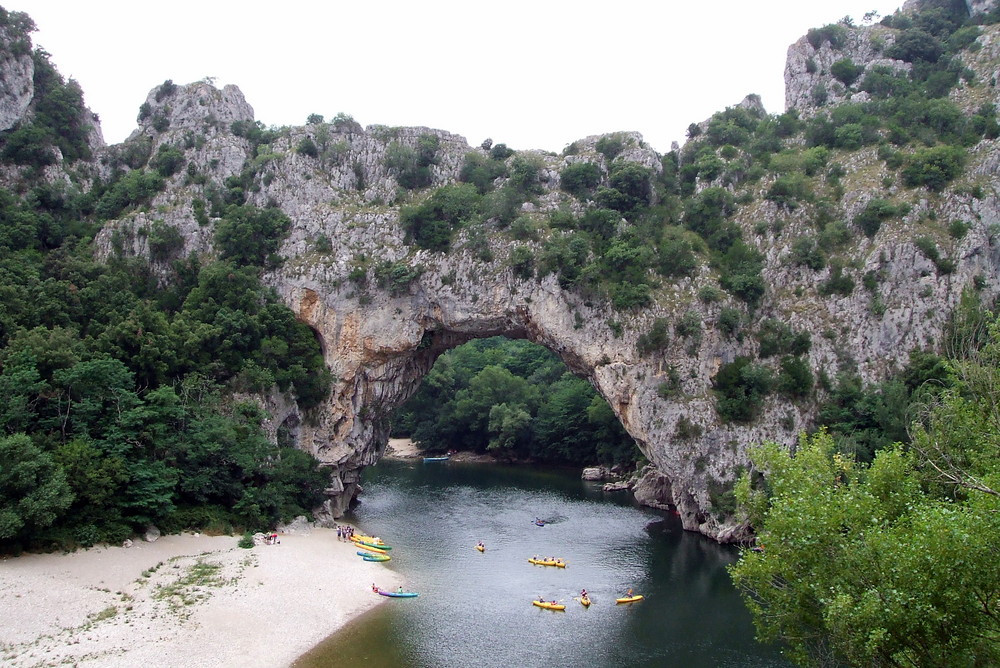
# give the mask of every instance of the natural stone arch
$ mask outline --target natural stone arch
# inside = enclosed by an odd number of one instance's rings
[[[320,334],[326,360],[335,377],[330,399],[313,421],[303,421],[299,444],[330,468],[331,484],[322,514],[328,521],[340,516],[358,492],[361,471],[379,460],[388,439],[388,415],[411,396],[441,353],[473,339],[500,336],[531,341],[554,352],[572,372],[589,380],[660,473],[640,488],[657,490],[646,498],[653,505],[676,505],[687,528],[705,531],[710,520],[698,495],[698,480],[685,477],[685,469],[706,471],[705,456],[697,457],[697,443],[677,444],[691,453],[672,452],[652,445],[677,421],[655,391],[669,359],[648,360],[634,359],[635,341],[621,341],[606,323],[615,313],[561,289],[553,276],[541,281],[516,281],[508,271],[485,286],[476,263],[451,257],[448,271],[468,270],[467,281],[442,283],[431,262],[423,276],[403,295],[376,292],[361,304],[352,292],[341,288],[320,292],[312,281],[283,278],[278,284],[285,299],[304,321]],[[733,537],[733,527],[712,532],[717,537]],[[726,457],[715,456],[715,465]]]
[[[230,123],[206,123],[206,117],[252,124],[252,110],[234,86],[218,91],[207,84],[191,84],[160,104],[153,90],[146,102],[171,121],[166,132],[145,121],[134,137],[148,136],[154,145],[185,145],[186,132],[204,132],[204,140],[185,152],[195,172],[217,185],[253,164],[255,185],[246,192],[248,206],[280,208],[293,222],[280,250],[283,265],[263,278],[318,336],[334,381],[327,403],[302,416],[297,445],[319,457],[332,471],[325,516],[336,517],[356,491],[361,469],[377,461],[385,435],[384,411],[407,398],[439,350],[478,336],[519,334],[555,352],[574,372],[591,380],[658,473],[640,486],[655,504],[675,504],[685,527],[725,541],[747,535],[717,501],[747,463],[747,446],[770,439],[791,446],[801,430],[813,426],[820,394],[794,403],[769,397],[750,425],[721,422],[711,384],[720,367],[740,357],[758,360],[760,323],[771,318],[813,336],[807,363],[814,374],[848,363],[866,383],[877,382],[904,365],[910,350],[928,347],[940,337],[965,288],[973,285],[984,303],[1000,294],[1000,249],[991,230],[1000,222],[995,187],[986,188],[983,199],[947,192],[935,204],[922,198],[894,229],[870,239],[862,234],[848,250],[857,276],[879,275],[880,309],[872,309],[871,294],[858,288],[849,295],[825,295],[816,287],[829,276],[787,261],[795,239],[815,232],[809,206],[783,212],[774,202],[756,199],[731,218],[763,258],[761,300],[751,306],[720,290],[720,273],[706,262],[681,278],[646,273],[654,288],[647,308],[614,310],[594,285],[561,285],[550,267],[514,273],[511,260],[514,247],[534,253],[562,231],[549,227],[535,240],[516,237],[490,217],[457,228],[446,253],[422,250],[408,240],[400,223],[401,206],[423,202],[433,188],[456,182],[469,152],[485,153],[459,136],[430,128],[326,127],[339,152],[320,160],[296,149],[319,130],[313,124],[276,133],[262,162],[248,138],[232,133]],[[148,257],[147,235],[130,234],[161,220],[184,236],[184,253],[214,257],[213,228],[194,214],[193,203],[207,193],[185,173],[177,174],[149,208],[130,212],[102,229],[96,241],[101,258],[120,252]],[[520,152],[537,170],[538,190],[517,213],[540,224],[554,211],[584,212],[587,205],[560,189],[560,173],[573,162],[590,161],[606,172],[609,159],[598,150],[599,135],[577,141],[566,155]],[[903,231],[932,212],[939,219],[975,221],[949,252],[956,265],[944,275]],[[415,147],[432,134],[437,146],[429,188],[410,192],[402,188],[388,158],[394,145]],[[626,148],[613,160],[636,163],[658,174],[664,162],[636,133],[615,133]],[[836,213],[851,221],[872,198],[865,182],[853,180]],[[269,436],[298,409],[291,393],[267,398]],[[999,152],[995,142],[986,142],[966,172],[993,180]],[[728,338],[719,328],[723,307],[746,314],[745,336]],[[886,173],[875,149],[851,154],[858,175]],[[636,345],[658,319],[672,335],[653,350]],[[679,325],[692,315],[701,325],[698,337],[688,339]],[[661,397],[657,387],[673,376],[680,386],[675,394]],[[155,271],[168,281],[168,263],[152,263]],[[111,163],[98,162],[98,175],[110,177]],[[763,221],[782,234],[756,234]],[[115,251],[115,232],[128,241]],[[776,360],[759,360],[774,369]]]

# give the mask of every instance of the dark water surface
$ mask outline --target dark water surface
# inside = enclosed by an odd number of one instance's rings
[[[724,569],[737,558],[735,550],[682,530],[676,517],[632,506],[626,493],[604,494],[597,484],[582,482],[576,473],[475,464],[382,461],[365,473],[363,501],[349,520],[393,546],[391,562],[372,565],[375,582],[380,569],[389,568],[405,576],[406,589],[419,592],[419,598],[390,600],[342,630],[299,660],[295,668],[346,666],[432,668],[479,666],[550,667],[580,662],[588,666],[787,667],[776,649],[755,643],[750,617]],[[562,557],[569,564],[565,569],[530,565],[526,560],[534,555]],[[532,607],[531,601],[539,596],[568,605],[564,613]],[[647,598],[631,605],[616,605],[614,600],[630,587]],[[594,603],[587,609],[574,599],[585,587]],[[479,539],[486,543],[485,554],[473,549]],[[533,524],[536,517],[551,522],[542,528]]]

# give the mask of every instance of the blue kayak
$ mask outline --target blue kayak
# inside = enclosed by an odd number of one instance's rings
[[[378,593],[383,596],[389,597],[402,598],[417,597],[419,593],[413,592],[397,592],[385,591],[379,590]]]

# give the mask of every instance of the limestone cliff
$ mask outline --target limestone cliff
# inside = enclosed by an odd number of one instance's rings
[[[910,350],[934,345],[964,290],[973,284],[984,302],[1000,295],[999,143],[985,139],[971,149],[971,163],[955,186],[942,193],[900,188],[874,146],[838,154],[843,195],[823,214],[851,222],[881,188],[911,205],[905,217],[885,223],[876,236],[854,235],[843,255],[850,258],[845,271],[859,279],[869,273],[880,277],[875,293],[824,294],[818,287],[831,278],[832,267],[815,270],[787,261],[796,240],[814,229],[815,206],[787,207],[765,197],[776,176],[741,185],[742,202],[733,219],[764,258],[765,295],[750,316],[747,337],[729,338],[719,325],[724,308],[746,309],[730,295],[718,296],[718,271],[705,263],[690,276],[660,285],[649,308],[620,312],[601,300],[561,286],[555,274],[524,277],[510,266],[517,249],[539,243],[513,239],[495,226],[461,230],[448,253],[423,250],[408,242],[400,221],[400,206],[421,203],[434,187],[456,182],[467,154],[488,155],[459,136],[428,128],[361,127],[348,117],[282,129],[262,145],[233,129],[255,125],[252,109],[236,86],[217,87],[205,82],[154,87],[140,110],[140,126],[124,145],[102,149],[92,165],[93,176],[108,176],[114,161],[135,145],[153,153],[162,145],[182,148],[186,165],[148,207],[107,224],[96,241],[101,253],[149,254],[147,229],[156,221],[176,229],[183,239],[182,254],[213,254],[213,219],[197,208],[230,178],[245,178],[248,204],[280,207],[294,223],[280,251],[285,263],[264,278],[318,337],[335,381],[326,405],[303,416],[290,396],[267,398],[272,434],[281,429],[330,468],[331,482],[325,515],[336,519],[356,495],[361,470],[377,461],[387,442],[389,415],[411,395],[440,353],[473,338],[499,335],[527,338],[554,351],[576,373],[588,379],[606,400],[654,467],[640,485],[640,493],[650,504],[676,506],[685,527],[722,540],[740,540],[748,529],[728,516],[719,499],[747,462],[746,447],[763,439],[793,444],[799,431],[812,425],[818,398],[794,403],[773,397],[750,425],[723,423],[717,415],[711,381],[721,366],[743,355],[756,356],[760,343],[752,334],[767,319],[813,334],[807,362],[812,370],[829,374],[850,365],[866,382],[877,382],[904,363]],[[863,70],[880,65],[902,70],[908,64],[880,57],[896,34],[887,27],[851,28],[840,45],[803,38],[789,49],[786,102],[806,113],[864,95],[831,79],[831,66],[847,56]],[[530,151],[518,154],[537,165],[539,194],[522,204],[519,214],[531,224],[560,209],[579,211],[583,205],[560,188],[560,172],[571,163],[593,162],[606,180],[612,162],[634,162],[658,173],[664,162],[635,132],[616,135],[622,149],[612,160],[600,149],[601,135],[579,140],[565,156]],[[403,189],[391,156],[432,139],[436,150],[427,188]],[[968,223],[963,237],[937,239],[954,268],[945,274],[913,240],[930,219]],[[996,66],[1000,27],[985,27],[966,63],[985,81]],[[967,104],[997,103],[995,87],[964,86],[952,95]],[[638,343],[658,320],[672,326],[668,343],[649,353]],[[1,95],[0,108],[14,123],[25,92],[16,86]],[[677,326],[689,312],[699,319],[698,335]],[[376,267],[390,264],[407,270],[396,276],[376,273]],[[665,397],[659,388],[671,377],[680,387]],[[829,93],[820,105],[813,93],[821,83]],[[719,182],[698,182],[698,187],[735,187]],[[762,113],[750,98],[746,109]]]

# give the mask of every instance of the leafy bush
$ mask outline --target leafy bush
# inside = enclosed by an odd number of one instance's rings
[[[439,136],[431,134],[424,134],[419,137],[415,148],[394,142],[389,145],[386,152],[386,165],[393,173],[400,186],[407,189],[425,188],[431,185],[433,176],[431,166],[437,163],[437,153],[440,143]]]
[[[836,294],[843,296],[848,296],[854,291],[855,285],[854,279],[848,275],[844,273],[844,268],[842,262],[836,261],[831,263],[829,279],[818,286],[818,293],[822,296],[830,296]]]
[[[937,192],[943,190],[948,184],[962,173],[966,159],[966,153],[963,149],[953,146],[939,146],[920,150],[908,158],[902,172],[904,184],[910,187],[924,186],[933,191]]]
[[[220,250],[220,256],[224,259],[229,259],[240,265],[251,265],[266,268],[275,268],[282,262],[278,252],[291,227],[291,219],[278,208],[259,209],[250,205],[228,207],[216,227],[215,240]]]
[[[169,225],[160,220],[155,220],[151,226],[148,237],[149,250],[151,259],[161,261],[169,258],[184,247],[184,239],[180,232],[175,226]]]
[[[811,347],[811,335],[807,332],[795,332],[787,323],[774,319],[766,319],[761,324],[758,334],[758,340],[760,344],[759,357],[765,358],[777,355],[792,355],[796,356],[808,353]]]
[[[895,42],[886,52],[887,57],[912,63],[921,62],[936,63],[944,51],[942,44],[934,36],[919,28],[910,28],[902,32],[898,37]]]
[[[941,274],[949,274],[953,272],[955,268],[954,261],[942,257],[934,240],[926,236],[922,236],[914,239],[914,245],[929,259],[933,262]]]
[[[604,156],[606,161],[610,163],[624,150],[625,146],[623,138],[620,134],[614,134],[601,137],[595,144],[595,150]]]
[[[812,236],[805,236],[797,238],[793,241],[790,254],[790,258],[792,262],[798,265],[805,266],[813,270],[817,271],[821,269],[825,266],[826,258],[820,246]]]
[[[164,178],[170,177],[179,171],[185,162],[184,153],[176,147],[162,144],[159,148],[156,155],[150,160],[150,166],[160,174]]]
[[[539,173],[544,164],[537,157],[517,155],[511,162],[509,180],[507,186],[511,188],[521,196],[522,200],[543,193]]]
[[[576,162],[565,167],[560,173],[560,184],[562,189],[578,198],[582,198],[593,191],[601,182],[602,175],[600,167],[596,163],[586,162]]]
[[[776,390],[784,396],[794,399],[806,398],[811,394],[814,384],[813,375],[806,358],[798,356],[789,355],[782,358],[780,365],[780,370],[776,382]]]
[[[542,277],[552,273],[557,274],[560,285],[564,288],[570,288],[576,285],[580,279],[590,253],[590,245],[585,236],[578,233],[555,234],[548,239],[543,247],[538,266],[538,276]]]
[[[839,24],[829,24],[819,28],[810,29],[807,33],[807,40],[812,47],[818,50],[825,43],[829,43],[833,49],[838,49],[846,43],[847,33],[847,29],[843,25]]]
[[[738,309],[730,307],[725,307],[720,312],[717,323],[717,327],[722,334],[729,338],[735,338],[741,329],[743,322],[743,313]]]
[[[723,288],[752,306],[757,305],[763,296],[765,288],[761,273],[763,268],[764,258],[757,250],[745,244],[741,241],[736,241],[717,262],[721,272],[720,284]]]
[[[507,168],[503,161],[484,156],[476,152],[469,152],[465,157],[459,176],[459,181],[474,184],[480,193],[484,194],[493,190],[495,180],[507,174]]]
[[[609,189],[618,194],[617,205],[608,207],[624,213],[632,212],[641,207],[648,205],[651,194],[651,179],[653,174],[650,169],[634,162],[619,162],[612,165],[609,177]]]
[[[387,289],[392,296],[398,296],[407,292],[411,283],[421,275],[423,271],[422,267],[411,267],[404,259],[393,262],[387,261],[380,262],[374,269],[374,276],[379,287]]]
[[[503,142],[498,144],[493,145],[489,153],[490,159],[496,161],[504,161],[511,156],[514,155],[514,151],[506,146]]]
[[[132,170],[109,187],[101,196],[95,207],[94,213],[97,218],[103,220],[108,220],[116,218],[127,209],[148,203],[165,185],[163,178],[157,173],[144,173],[138,170]]]
[[[860,90],[867,92],[877,99],[884,99],[892,97],[902,97],[911,93],[915,87],[911,79],[903,73],[886,66],[875,66],[868,70],[859,86]]]
[[[879,198],[873,198],[855,218],[853,222],[869,237],[874,237],[883,222],[888,219],[905,215],[910,209],[906,204],[895,205],[891,201]]]
[[[798,207],[798,201],[809,201],[812,195],[808,180],[803,175],[797,174],[783,175],[775,180],[766,193],[764,198],[786,209],[793,210]]]
[[[640,354],[647,355],[665,348],[669,342],[668,325],[668,321],[664,318],[656,318],[647,332],[640,335],[637,340],[637,349]]]
[[[312,138],[308,137],[304,137],[299,143],[296,149],[296,153],[314,158],[317,158],[319,154],[319,150]]]
[[[523,279],[529,279],[533,276],[534,270],[534,255],[530,247],[523,245],[518,245],[512,249],[510,259],[510,265],[515,275]]]
[[[847,87],[850,87],[864,71],[864,67],[856,65],[850,58],[844,58],[833,63],[830,71],[833,76]]]
[[[696,311],[690,310],[684,313],[676,325],[675,330],[678,336],[687,338],[696,337],[700,337],[702,329],[702,319],[701,314]]]
[[[716,411],[724,422],[748,423],[753,421],[759,413],[767,396],[771,391],[774,384],[773,372],[765,366],[754,364],[747,358],[740,356],[730,363],[722,365],[713,380],[713,391],[717,398]]]
[[[474,185],[466,183],[445,185],[438,189],[426,200],[418,206],[404,207],[400,213],[400,219],[407,239],[422,248],[437,251],[445,251],[449,248],[454,230],[459,224],[478,212],[481,200],[478,190]]]

